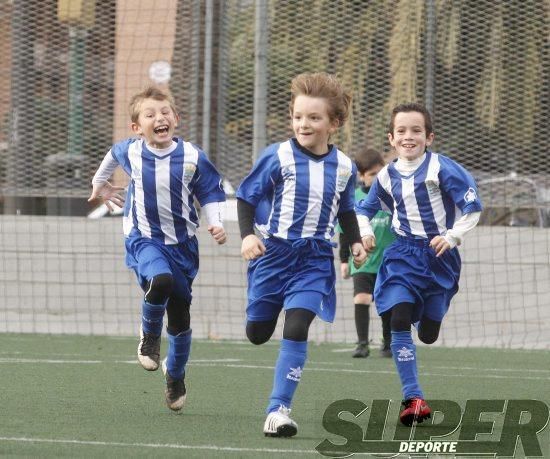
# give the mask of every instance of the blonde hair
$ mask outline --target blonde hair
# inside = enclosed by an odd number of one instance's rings
[[[302,73],[293,78],[291,85],[291,99],[289,105],[291,117],[293,112],[295,99],[300,95],[305,95],[311,97],[324,98],[328,103],[328,113],[331,121],[337,120],[339,127],[343,126],[348,119],[351,107],[351,96],[344,88],[342,84],[336,76],[323,72],[317,73]]]
[[[165,92],[158,88],[150,86],[133,96],[129,105],[130,116],[133,123],[137,122],[139,118],[140,106],[142,102],[146,99],[151,99],[159,101],[168,101],[169,104],[174,113],[177,114],[177,111],[173,97],[168,93]]]

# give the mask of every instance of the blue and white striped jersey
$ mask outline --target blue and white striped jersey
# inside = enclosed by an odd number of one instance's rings
[[[366,215],[370,220],[380,209],[392,213],[392,228],[398,235],[410,237],[432,238],[438,235],[445,235],[448,229],[452,228],[456,219],[464,214],[481,211],[482,207],[474,179],[466,169],[446,156],[428,151],[422,164],[410,176],[403,176],[396,169],[393,162],[384,167],[378,174],[366,198],[356,205],[356,212],[360,215]]]
[[[177,145],[175,149],[165,156],[157,156],[148,149],[144,140],[132,138],[116,143],[111,149],[111,154],[115,161],[119,163],[130,178],[124,212],[124,232],[127,237],[132,232],[168,245],[181,243],[194,235],[199,225],[199,220],[194,203],[195,196],[201,206],[213,202],[224,202],[225,198],[220,175],[202,150],[194,145],[179,138],[173,138]]]
[[[354,209],[354,196],[356,168],[351,159],[335,147],[325,156],[316,159],[300,150],[299,146],[292,139],[281,143],[273,144],[266,148],[248,176],[243,180],[237,191],[237,198],[242,199],[257,208],[256,219],[256,226],[264,237],[274,236],[282,239],[293,240],[304,238],[315,238],[329,241],[334,233],[335,221],[339,213]]]

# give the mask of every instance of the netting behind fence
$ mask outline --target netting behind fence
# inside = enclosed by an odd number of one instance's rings
[[[172,91],[181,113],[179,134],[203,147],[232,186],[237,187],[262,147],[290,136],[288,113],[289,83],[293,76],[304,71],[335,72],[354,94],[353,117],[333,141],[351,156],[364,145],[389,153],[385,130],[391,108],[400,101],[421,100],[432,110],[436,135],[434,148],[466,165],[478,179],[485,208],[480,229],[470,236],[463,249],[465,268],[455,320],[447,324],[449,343],[548,347],[550,274],[549,270],[550,182],[545,143],[540,139],[550,112],[549,88],[550,58],[550,4],[545,0],[454,2],[447,0],[382,0],[378,1],[204,0],[60,0],[56,2],[0,1],[0,30],[4,38],[0,53],[0,203],[5,214],[0,235],[3,262],[0,271],[0,301],[5,311],[2,330],[98,333],[129,333],[135,331],[134,315],[139,307],[139,292],[123,266],[118,225],[109,226],[115,233],[107,245],[97,240],[97,234],[107,226],[76,217],[87,215],[97,203],[87,204],[91,175],[112,142],[130,135],[127,105],[132,94],[151,82]],[[238,235],[234,232],[232,245],[222,249],[221,264],[205,261],[196,289],[197,306],[194,318],[207,336],[241,337],[244,302],[244,265],[238,258]],[[333,332],[321,331],[317,339],[354,340],[350,285],[340,284],[340,323]],[[108,299],[116,303],[117,316],[99,314],[96,305],[109,310]],[[34,233],[46,225],[47,238]],[[24,221],[10,216],[16,214],[29,214]],[[118,172],[114,180],[124,183],[126,178]],[[51,237],[61,238],[59,244],[49,244]],[[226,303],[228,315],[219,313]]]

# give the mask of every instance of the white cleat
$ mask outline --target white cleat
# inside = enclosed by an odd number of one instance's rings
[[[265,436],[276,437],[291,437],[297,434],[297,424],[289,416],[291,410],[285,406],[281,405],[277,411],[269,413],[264,424],[264,429],[263,429]]]
[[[140,324],[140,339],[137,351],[138,359],[143,368],[149,371],[154,371],[159,369],[161,336],[156,337],[150,334],[144,334],[142,327]]]

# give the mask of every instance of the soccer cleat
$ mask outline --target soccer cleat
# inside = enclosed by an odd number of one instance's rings
[[[185,375],[180,379],[172,378],[167,370],[166,363],[166,358],[162,362],[162,369],[165,376],[166,382],[166,386],[165,395],[166,403],[169,408],[174,411],[178,411],[182,409],[185,403],[186,397],[186,389],[184,381]]]
[[[385,340],[383,340],[383,342],[380,348],[380,356],[382,357],[391,358],[392,356],[392,352],[389,343],[387,344]]]
[[[359,342],[357,346],[352,355],[353,358],[365,358],[369,356],[370,352],[369,347],[367,342]]]
[[[264,429],[263,429],[265,436],[276,437],[291,437],[297,434],[297,424],[289,416],[291,410],[283,405],[280,405],[277,411],[269,413],[264,424]]]
[[[161,335],[157,337],[151,334],[144,333],[141,324],[140,326],[140,340],[137,353],[138,355],[138,359],[143,368],[149,371],[153,371],[158,370],[160,358],[160,351]]]
[[[413,422],[422,423],[426,419],[431,417],[431,409],[423,399],[419,398],[412,398],[401,402],[404,407],[400,414],[400,420],[404,425],[408,426],[412,426]]]

